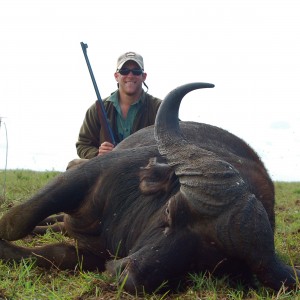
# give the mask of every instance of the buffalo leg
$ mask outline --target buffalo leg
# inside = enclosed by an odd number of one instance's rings
[[[11,208],[0,220],[0,238],[11,241],[21,239],[27,235],[43,220],[49,216],[57,213],[73,211],[79,207],[86,195],[86,192],[90,186],[97,178],[99,174],[99,170],[90,171],[89,174],[86,170],[82,170],[89,162],[82,164],[78,167],[65,172],[58,176],[25,202]],[[82,176],[83,172],[86,176]]]
[[[67,231],[65,230],[64,223],[62,222],[58,222],[54,224],[45,225],[41,226],[36,226],[31,233],[33,235],[42,235],[46,234],[47,231],[50,230],[53,232],[58,232],[64,234],[62,235],[67,235]]]
[[[63,222],[64,220],[64,215],[63,213],[61,214],[55,215],[48,217],[39,223],[38,226],[46,226],[57,223],[58,222]]]
[[[100,257],[93,254],[85,250],[77,249],[75,246],[61,243],[32,248],[22,247],[13,244],[13,243],[2,240],[0,240],[0,259],[7,261],[19,261],[25,258],[33,258],[37,266],[45,268],[50,268],[55,267],[61,269],[68,269],[73,270],[78,267],[84,270],[95,270],[104,271],[104,260]]]
[[[31,233],[33,235],[42,235],[46,234],[47,230],[49,230],[49,229],[53,232],[59,232],[65,235],[67,235],[64,224],[64,214],[60,214],[58,215],[54,215],[49,217],[45,219],[36,226]]]

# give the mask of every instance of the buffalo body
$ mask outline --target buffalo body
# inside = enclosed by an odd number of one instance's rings
[[[120,274],[120,280],[126,279],[125,288],[131,292],[146,290],[151,292],[167,280],[171,286],[176,285],[189,272],[209,272],[245,279],[255,275],[265,285],[277,290],[284,284],[292,289],[300,276],[299,271],[283,264],[275,255],[274,244],[274,186],[263,164],[256,153],[241,139],[220,128],[196,122],[178,122],[179,103],[186,93],[196,88],[213,87],[209,84],[195,83],[180,87],[169,94],[161,106],[154,126],[143,129],[124,140],[109,154],[92,159],[71,168],[57,177],[27,201],[9,210],[0,221],[0,258],[7,260],[19,260],[25,257],[35,257],[37,265],[44,267],[75,268],[78,263],[86,270],[108,270],[114,274]],[[64,230],[76,240],[76,245],[56,244],[33,248],[20,247],[10,242],[25,237],[44,219],[59,212],[64,212]]]

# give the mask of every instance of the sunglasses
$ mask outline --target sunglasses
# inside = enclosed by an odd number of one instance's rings
[[[121,68],[123,69],[119,69],[118,72],[122,75],[128,75],[131,71],[134,76],[138,76],[142,74],[143,72],[143,70],[141,69],[137,69]]]

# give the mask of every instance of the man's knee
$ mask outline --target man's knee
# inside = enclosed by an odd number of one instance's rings
[[[74,159],[68,163],[66,170],[71,169],[69,168],[73,168],[79,165],[88,161],[88,159]]]

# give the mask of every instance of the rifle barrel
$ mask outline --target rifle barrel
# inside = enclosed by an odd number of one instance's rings
[[[110,142],[114,145],[116,145],[116,144],[112,130],[108,120],[104,105],[94,76],[91,65],[90,64],[89,59],[87,55],[87,51],[88,45],[82,42],[80,43],[82,48],[82,49],[86,62],[90,75],[96,94],[101,110],[101,115],[102,113],[100,120],[101,125],[103,126],[105,131],[107,131],[107,138],[108,136]]]

